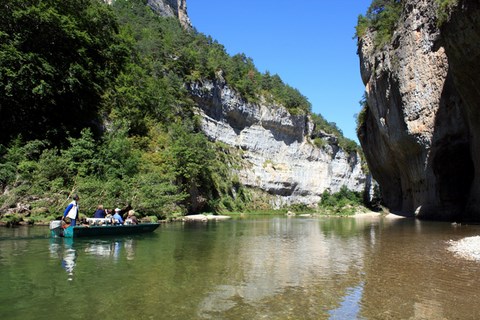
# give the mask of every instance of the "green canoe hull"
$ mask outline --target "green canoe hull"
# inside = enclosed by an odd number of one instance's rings
[[[97,226],[70,226],[62,230],[51,230],[51,235],[54,237],[63,237],[67,238],[88,237],[105,236],[120,235],[126,235],[142,233],[147,233],[152,232],[159,227],[159,223],[144,223],[146,224],[128,225],[119,225]]]

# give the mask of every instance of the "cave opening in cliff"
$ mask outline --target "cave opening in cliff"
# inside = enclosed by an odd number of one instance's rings
[[[474,175],[474,167],[469,146],[465,143],[449,144],[438,150],[433,162],[433,168],[437,183],[437,190],[440,204],[443,210],[450,219],[461,219],[464,212],[471,188]]]

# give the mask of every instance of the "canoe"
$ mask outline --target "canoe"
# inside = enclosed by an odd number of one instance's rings
[[[82,225],[76,226],[70,226],[66,228],[62,228],[61,224],[56,221],[52,221],[50,224],[51,237],[63,237],[67,238],[86,237],[121,235],[126,235],[152,232],[159,227],[159,223],[143,223],[135,225],[94,225],[86,226]]]

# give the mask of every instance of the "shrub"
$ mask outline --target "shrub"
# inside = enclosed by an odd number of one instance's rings
[[[331,193],[328,189],[323,192],[321,198],[319,205],[319,207],[325,209],[330,212],[334,214],[345,214],[349,215],[354,213],[357,208],[364,205],[361,194],[357,192],[350,190],[345,186],[342,186],[340,190],[335,193]]]
[[[458,5],[459,0],[436,0],[437,6],[438,4],[437,13],[437,26],[439,27],[448,20],[449,17],[454,7]]]
[[[367,11],[366,16],[360,15],[358,18],[355,36],[359,38],[363,37],[368,29],[376,32],[374,42],[376,48],[382,47],[390,41],[394,32],[396,24],[400,17],[402,9],[401,0],[373,0]]]
[[[361,128],[365,127],[367,113],[368,111],[368,105],[366,97],[366,93],[364,93],[359,103],[361,107],[361,110],[356,117],[356,130],[357,134],[360,132]]]
[[[15,213],[16,214],[8,214],[4,216],[1,220],[2,220],[2,222],[6,223],[6,226],[9,227],[17,225],[23,220],[21,216],[20,215]]]

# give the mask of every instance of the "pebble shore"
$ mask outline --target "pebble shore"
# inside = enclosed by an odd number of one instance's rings
[[[456,241],[451,240],[447,242],[449,245],[448,250],[454,253],[458,256],[466,259],[480,262],[480,236],[472,236],[474,237],[469,237]]]

